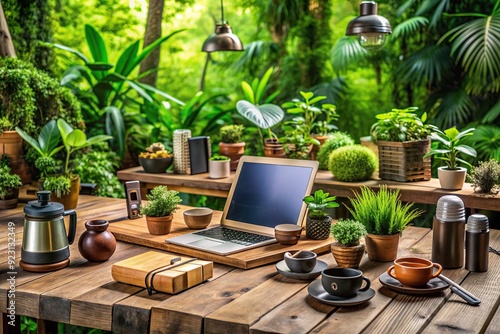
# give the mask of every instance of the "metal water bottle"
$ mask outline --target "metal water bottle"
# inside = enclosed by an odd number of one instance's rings
[[[432,261],[440,264],[444,268],[458,268],[462,267],[464,263],[465,225],[465,209],[463,201],[458,197],[454,195],[445,195],[440,198],[437,203],[436,212],[433,221]]]
[[[466,253],[465,268],[470,271],[477,272],[484,272],[488,270],[488,265],[489,229],[489,222],[487,216],[480,214],[474,214],[469,216],[467,221],[466,240]]]

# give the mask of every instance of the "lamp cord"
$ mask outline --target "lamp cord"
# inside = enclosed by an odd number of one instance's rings
[[[221,0],[221,17],[223,25],[225,23],[224,18],[224,13],[223,4],[223,0]]]

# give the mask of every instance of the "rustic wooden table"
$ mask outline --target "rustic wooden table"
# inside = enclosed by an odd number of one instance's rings
[[[470,183],[465,184],[462,190],[454,191],[441,190],[438,179],[433,179],[429,181],[411,182],[399,182],[380,180],[375,179],[362,182],[341,182],[334,179],[331,172],[319,170],[317,173],[313,190],[322,189],[333,195],[344,198],[353,196],[353,191],[358,191],[362,185],[375,189],[386,183],[389,188],[400,189],[401,199],[406,202],[411,202],[425,204],[436,204],[440,197],[449,194],[459,196],[463,201],[466,208],[478,209],[500,211],[500,195],[482,194],[474,193],[473,188]],[[227,197],[235,173],[228,178],[222,179],[210,179],[206,173],[192,175],[167,173],[153,174],[144,172],[141,166],[118,171],[118,178],[123,181],[138,180],[141,184],[141,191],[143,198],[148,190],[157,185],[166,185],[171,189],[187,193],[223,197]]]
[[[432,295],[414,296],[396,293],[382,286],[378,279],[391,263],[372,262],[364,256],[360,268],[372,281],[372,287],[376,292],[375,297],[365,304],[352,307],[334,307],[317,301],[308,295],[307,287],[310,282],[287,278],[277,273],[274,263],[245,270],[222,264],[214,264],[214,276],[207,282],[175,295],[159,293],[149,296],[145,289],[112,281],[111,270],[113,263],[150,250],[151,248],[118,241],[116,253],[108,261],[101,263],[89,263],[79,255],[76,241],[71,247],[71,263],[69,267],[51,273],[31,273],[21,270],[18,265],[12,270],[8,268],[8,252],[15,243],[16,262],[20,259],[23,224],[22,204],[15,209],[0,212],[0,236],[1,264],[0,309],[3,314],[3,333],[14,332],[19,328],[19,319],[15,320],[17,327],[9,326],[8,305],[15,305],[15,314],[28,316],[39,319],[39,332],[52,333],[55,321],[123,333],[279,333],[421,333],[465,332],[470,333],[500,333],[500,256],[490,253],[488,273],[471,273],[464,269],[445,270],[444,274],[481,299],[482,303],[476,307],[467,304],[448,289]],[[124,201],[82,195],[77,210],[79,218],[77,240],[83,229],[83,222],[90,219],[106,219],[113,223],[124,219],[126,215]],[[410,254],[428,258],[431,252],[432,236],[429,229],[410,227],[404,231],[399,248],[399,256]],[[500,232],[492,229],[490,243],[496,249],[500,248]],[[331,267],[336,264],[329,252],[319,257]],[[5,284],[12,275],[15,279],[15,285]]]

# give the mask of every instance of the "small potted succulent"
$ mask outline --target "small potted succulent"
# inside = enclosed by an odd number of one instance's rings
[[[173,161],[173,154],[169,153],[169,152],[162,143],[158,142],[153,144],[146,148],[144,152],[139,153],[139,163],[143,168],[145,172],[150,173],[165,173],[168,168],[169,168]]]
[[[303,198],[303,201],[307,204],[308,210],[308,214],[306,224],[306,236],[311,239],[321,240],[329,237],[332,219],[325,210],[328,208],[334,208],[339,207],[339,203],[335,202],[336,198],[335,196],[330,196],[328,193],[320,189],[315,191],[313,195],[309,195]]]
[[[22,185],[21,178],[16,174],[12,174],[9,166],[10,160],[7,155],[3,154],[0,163],[0,209],[11,209],[16,207],[18,202],[19,187],[23,186]]]
[[[230,158],[226,156],[216,155],[215,155],[209,158],[209,177],[214,179],[223,178],[229,177],[230,173]]]
[[[352,182],[365,181],[370,179],[376,169],[378,160],[374,152],[367,147],[360,145],[352,145],[348,146],[344,146],[332,151],[329,157],[329,169],[337,180],[344,182]]]
[[[461,190],[466,179],[467,169],[459,166],[460,163],[471,166],[468,162],[460,158],[461,155],[467,155],[472,157],[476,157],[477,153],[475,149],[469,146],[462,144],[463,139],[473,135],[474,128],[470,128],[466,130],[462,131],[457,130],[456,127],[452,127],[443,131],[436,129],[431,135],[432,139],[438,140],[438,148],[431,149],[423,158],[429,157],[434,155],[436,159],[439,159],[445,161],[446,165],[438,168],[438,176],[440,184],[443,189],[454,190]]]
[[[356,220],[350,219],[340,219],[339,221],[331,226],[331,233],[336,241],[331,246],[331,252],[339,267],[352,268],[358,268],[365,250],[365,245],[360,242],[360,238],[366,236],[367,232],[365,226]]]
[[[409,203],[403,204],[400,199],[399,189],[389,190],[387,185],[382,185],[377,192],[367,186],[362,186],[360,193],[355,193],[354,198],[350,198],[351,207],[346,206],[354,220],[358,221],[364,225],[368,233],[365,239],[367,253],[370,260],[386,262],[396,260],[400,235],[408,224],[423,213],[421,210],[412,208],[414,203]]]
[[[140,211],[141,215],[145,215],[149,233],[155,235],[164,235],[170,233],[172,224],[173,214],[175,212],[182,200],[179,196],[177,191],[170,190],[165,186],[155,186],[150,193],[146,195],[147,200],[147,204],[141,207]]]
[[[236,170],[240,158],[244,155],[245,145],[241,138],[242,138],[244,127],[243,125],[231,124],[232,125],[227,125],[220,128],[220,132],[221,140],[219,144],[219,151],[221,155],[228,156],[231,160],[230,164],[230,168],[232,171]]]
[[[476,192],[497,194],[500,190],[500,163],[494,159],[487,161],[481,161],[478,166],[472,167],[470,175],[468,175],[469,180],[474,188],[475,193]]]

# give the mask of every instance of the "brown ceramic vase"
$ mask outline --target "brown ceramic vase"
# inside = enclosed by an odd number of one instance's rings
[[[146,216],[147,227],[150,234],[155,235],[162,235],[169,234],[171,229],[173,216],[171,213],[171,215],[160,217],[156,217]]]
[[[116,248],[116,240],[113,234],[107,230],[109,222],[105,220],[90,220],[84,223],[86,230],[82,233],[79,239],[78,248],[82,256],[89,261],[96,262],[100,262],[108,260],[113,254]]]
[[[239,161],[239,160],[244,154],[245,146],[245,142],[235,143],[228,143],[220,142],[219,145],[219,151],[221,155],[229,157],[231,159],[230,166],[230,170],[234,172],[237,168]]]
[[[400,234],[396,233],[391,235],[380,235],[368,234],[365,238],[366,249],[369,260],[384,262],[394,261],[397,257],[397,253],[398,249]]]

